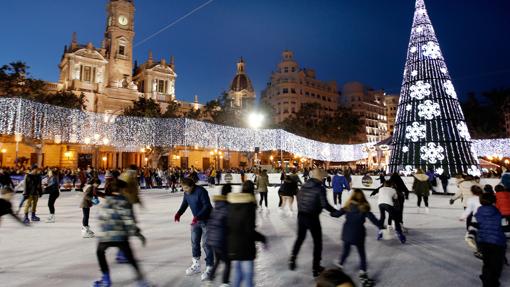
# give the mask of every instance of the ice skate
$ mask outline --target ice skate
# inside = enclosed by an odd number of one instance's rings
[[[51,214],[50,215],[45,222],[48,223],[55,223],[55,215]]]
[[[211,272],[212,270],[212,266],[206,266],[206,267],[205,271],[201,274],[201,281],[211,280],[210,279]]]
[[[296,268],[296,258],[295,256],[291,256],[289,260],[289,269],[291,270],[295,270]]]
[[[93,238],[95,236],[94,232],[92,232],[88,226],[86,227],[82,227],[81,231],[83,239],[84,238]]]
[[[192,265],[188,268],[186,270],[186,276],[190,276],[201,272],[200,263],[200,259],[199,257],[197,258],[193,258],[192,263]]]
[[[33,213],[32,212],[31,221],[40,221],[40,218],[35,215],[37,214]]]
[[[23,221],[24,224],[29,224],[30,222],[29,218],[27,217],[29,216],[25,216],[24,220]]]
[[[111,282],[109,274],[103,274],[101,279],[99,280],[94,282],[93,287],[109,287],[111,286]]]
[[[313,277],[317,277],[326,269],[322,266],[317,266],[319,267],[315,267],[312,272],[313,276]]]
[[[425,213],[428,214],[430,213],[430,211],[429,207],[425,207]]]
[[[370,287],[375,286],[375,280],[369,278],[367,272],[363,271],[360,271],[359,275],[359,279],[362,287]]]
[[[402,244],[404,244],[406,242],[406,238],[404,234],[400,232],[396,232],[396,235],[398,239],[399,239]]]

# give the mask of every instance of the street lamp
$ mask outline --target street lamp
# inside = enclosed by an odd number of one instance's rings
[[[106,170],[107,166],[107,156],[103,156],[102,158],[103,162],[103,165]]]
[[[223,159],[223,153],[217,149],[210,151],[210,155],[213,157],[214,161],[214,165],[215,169],[219,169],[220,164],[219,163],[219,159]]]
[[[71,156],[72,156],[72,152],[70,151],[66,151],[64,154],[64,156],[68,159],[66,160],[70,160]]]
[[[262,113],[256,112],[251,112],[248,116],[248,124],[251,128],[255,130],[255,148],[254,153],[255,151],[254,161],[254,165],[258,165],[258,133],[256,130],[262,127],[264,122],[264,116]]]

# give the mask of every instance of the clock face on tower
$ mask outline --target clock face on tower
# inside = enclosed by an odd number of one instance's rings
[[[120,25],[126,25],[128,24],[128,20],[126,16],[122,15],[120,17],[119,15],[118,21]]]

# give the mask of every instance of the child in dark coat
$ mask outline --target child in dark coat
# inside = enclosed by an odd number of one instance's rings
[[[230,261],[228,257],[227,242],[227,231],[228,209],[227,195],[231,192],[232,189],[231,184],[227,184],[222,187],[221,195],[216,195],[212,197],[215,204],[214,208],[207,223],[208,236],[207,240],[207,244],[213,248],[215,261],[212,269],[209,275],[209,280],[213,281],[215,277],[215,272],[218,267],[220,262],[224,262],[225,266],[222,281],[223,284],[229,284],[230,268]]]
[[[360,263],[360,271],[359,276],[362,286],[370,286],[374,283],[373,280],[368,278],[365,248],[365,243],[366,231],[364,224],[367,218],[376,226],[380,229],[379,230],[377,238],[379,241],[382,237],[382,226],[375,216],[370,210],[370,206],[363,193],[360,189],[354,189],[352,194],[345,204],[343,208],[338,211],[333,211],[330,216],[339,217],[345,214],[346,218],[342,232],[342,240],[344,244],[343,252],[338,263],[338,267],[342,268],[350,252],[350,249],[352,245],[357,247],[361,262]]]
[[[500,286],[499,281],[505,259],[506,247],[506,239],[501,226],[501,215],[497,208],[494,206],[495,200],[494,194],[484,193],[480,195],[480,201],[481,205],[476,212],[475,217],[478,224],[478,228],[477,241],[479,250],[482,254],[483,260],[482,274],[480,276],[484,287],[492,286]]]

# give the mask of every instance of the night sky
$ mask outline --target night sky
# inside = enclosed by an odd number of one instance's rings
[[[149,50],[153,51],[155,59],[175,57],[177,74],[176,87],[177,99],[191,101],[196,93],[201,103],[212,99],[228,88],[235,73],[235,63],[241,55],[245,59],[247,72],[255,87],[258,97],[281,58],[281,52],[286,49],[293,50],[300,67],[314,68],[320,80],[336,80],[339,86],[348,81],[358,80],[376,89],[382,88],[391,93],[399,93],[414,9],[414,0],[215,0],[197,12],[155,37],[135,47],[134,57],[140,63],[145,61]],[[427,0],[427,7],[455,86],[460,96],[464,97],[470,91],[479,92],[502,87],[510,87],[510,0]],[[95,46],[100,46],[106,23],[106,0],[1,0],[0,5],[1,36],[0,53],[0,65],[17,60],[25,61],[29,65],[32,76],[50,81],[58,81],[58,65],[64,46],[70,42],[72,32],[77,31],[79,43],[93,42]],[[135,44],[202,4],[207,0],[135,0]]]

